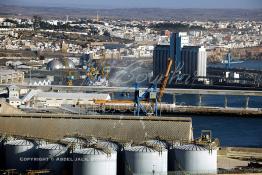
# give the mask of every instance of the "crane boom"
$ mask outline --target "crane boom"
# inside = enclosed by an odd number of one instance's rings
[[[162,80],[159,93],[158,100],[160,102],[162,97],[164,94],[165,89],[168,82],[169,76],[171,69],[171,68],[173,61],[170,57],[168,60],[167,68],[163,79],[164,80]]]

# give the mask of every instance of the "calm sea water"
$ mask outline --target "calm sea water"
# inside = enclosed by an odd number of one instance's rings
[[[222,146],[252,147],[262,147],[262,117],[250,117],[228,116],[184,116],[187,117],[191,117],[194,130],[194,137],[196,138],[200,136],[201,130],[207,129],[212,131],[214,137],[219,138]],[[202,104],[207,106],[222,107],[224,106],[224,96],[203,96],[202,100]],[[198,105],[198,97],[195,95],[178,95],[176,98],[176,104],[191,105]],[[245,107],[245,98],[240,96],[228,96],[228,107]],[[262,97],[250,97],[249,107],[256,108],[262,108]],[[133,99],[132,94],[128,97],[119,94],[114,98]],[[173,98],[170,96],[164,96],[164,100],[171,102]],[[169,117],[174,116],[172,115],[168,115]]]
[[[202,105],[206,106],[215,107],[224,107],[224,98],[226,97],[219,95],[203,95],[202,98]],[[199,105],[199,99],[197,95],[176,95],[176,104],[179,105],[194,106]],[[230,107],[236,107],[241,108],[246,107],[246,98],[243,96],[227,96],[227,106]],[[249,100],[248,107],[251,108],[262,108],[262,97],[250,97]],[[172,98],[171,96],[166,96],[166,100],[171,103],[173,99]]]
[[[201,130],[208,129],[212,130],[213,137],[219,138],[222,146],[262,147],[262,117],[250,117],[216,116],[187,116],[192,118],[193,125],[194,131],[194,137],[196,138],[200,136]],[[214,95],[208,96],[202,96],[202,105],[216,107],[224,107],[224,96]],[[198,105],[198,95],[176,95],[176,104],[185,105]],[[262,70],[262,61],[253,60],[249,61],[244,61],[244,63],[236,64],[232,64],[232,68],[244,68],[251,69]],[[245,97],[241,96],[228,96],[228,107],[237,107],[241,108],[245,107]],[[249,108],[262,108],[262,97],[250,97],[249,102]],[[133,94],[126,95],[120,94],[115,94],[114,98],[121,99],[134,99]],[[170,95],[165,95],[163,98],[165,102],[173,103],[173,97]],[[224,64],[215,64],[214,66],[224,67]]]
[[[195,137],[199,137],[202,129],[208,129],[212,130],[213,136],[219,138],[222,146],[232,146],[255,147],[262,147],[262,117],[258,117],[254,118],[250,117],[242,117],[212,116],[189,116],[193,118],[192,119],[194,130]],[[207,106],[211,106],[224,107],[224,96],[204,96],[202,100],[202,104]],[[242,63],[236,64],[231,65],[232,68],[245,68],[249,69],[262,70],[262,61],[254,60],[247,60]],[[228,96],[228,107],[245,107],[245,97],[241,96]],[[181,103],[185,103],[187,105],[196,105],[198,100],[197,96],[187,95],[181,95],[176,98],[177,104]],[[262,97],[250,97],[249,103],[249,107],[254,108],[262,108]],[[214,64],[213,66],[221,67],[225,67],[225,64]]]
[[[209,129],[212,130],[213,137],[219,138],[222,146],[226,146],[257,147],[262,147],[262,118],[247,118],[243,117],[209,116],[192,116],[192,122],[194,130],[194,136],[195,138],[200,136],[201,130],[205,129]]]

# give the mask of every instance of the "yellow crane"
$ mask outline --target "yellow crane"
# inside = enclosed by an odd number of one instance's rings
[[[168,60],[167,67],[164,77],[161,83],[160,89],[158,97],[158,101],[161,102],[161,100],[164,94],[167,83],[168,83],[170,71],[171,71],[171,68],[173,61],[170,57]]]

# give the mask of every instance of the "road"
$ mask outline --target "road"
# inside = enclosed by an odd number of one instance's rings
[[[122,92],[127,92],[132,93],[136,90],[135,89],[134,87],[111,87],[91,86],[62,86],[58,85],[46,86],[38,86],[20,85],[16,85],[22,88],[37,89],[48,90],[59,91],[84,92],[99,92],[103,93]],[[262,91],[239,90],[224,90],[218,89],[220,90],[210,89],[185,89],[167,88],[165,91],[166,94],[182,94],[211,95],[216,95],[237,96],[262,96]],[[12,84],[8,84],[4,85],[0,85],[0,87],[7,87],[11,85]],[[146,90],[148,88],[139,88],[142,90]]]

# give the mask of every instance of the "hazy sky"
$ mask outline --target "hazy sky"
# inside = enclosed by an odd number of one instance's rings
[[[121,8],[125,7],[126,8],[148,7],[173,8],[252,8],[262,8],[262,0],[0,0],[0,4],[14,5],[35,6],[40,6],[69,7],[92,8]]]

